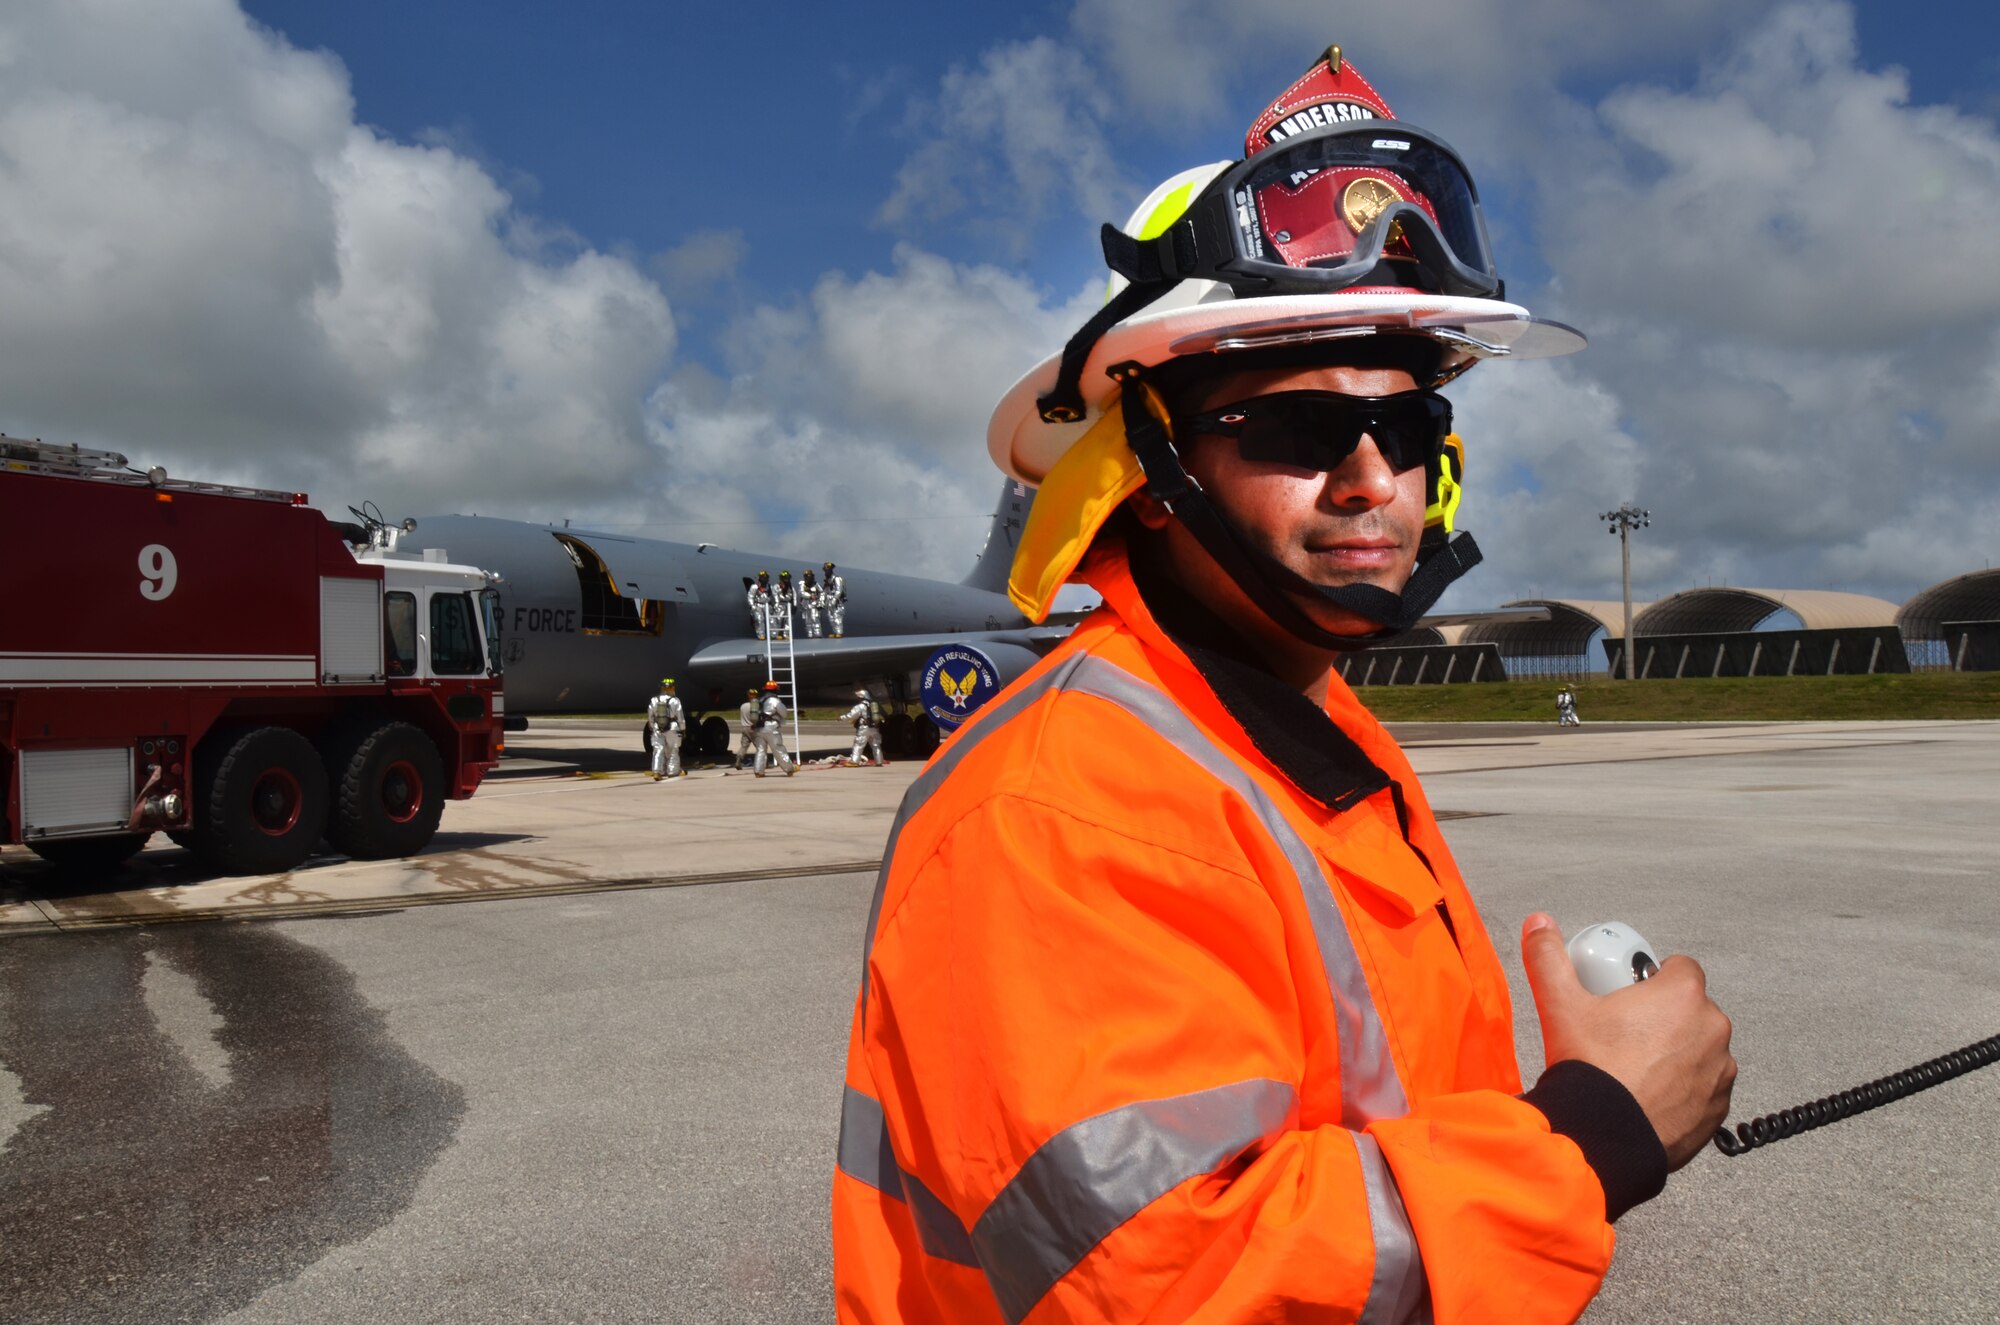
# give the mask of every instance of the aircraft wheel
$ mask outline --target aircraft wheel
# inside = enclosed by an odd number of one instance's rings
[[[652,751],[652,739],[650,723],[643,723],[640,731],[642,752],[650,758]]]
[[[199,857],[213,869],[226,874],[274,873],[292,869],[305,860],[327,829],[329,781],[318,753],[302,734],[287,728],[271,726],[223,733],[206,741],[198,754],[194,790],[197,824],[191,842]]]
[[[411,855],[423,849],[433,837],[441,816],[445,792],[443,762],[430,736],[409,723],[388,722],[368,733],[341,755],[336,765],[337,805],[326,832],[332,848],[355,859],[385,859]]]
[[[884,745],[894,755],[905,757],[912,753],[913,732],[914,722],[908,714],[894,713],[887,716],[884,726]]]
[[[134,832],[103,836],[31,843],[29,849],[66,875],[83,878],[114,873],[147,844],[150,833]]]
[[[732,734],[730,721],[720,716],[708,716],[699,723],[700,743],[699,753],[707,757],[722,757],[728,754]]]
[[[936,725],[925,717],[913,720],[912,728],[913,746],[911,753],[913,757],[927,759],[938,749],[941,739],[941,735]]]

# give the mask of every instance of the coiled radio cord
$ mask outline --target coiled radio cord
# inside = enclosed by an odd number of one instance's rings
[[[1772,1143],[1885,1105],[2000,1060],[2000,1034],[1888,1076],[1832,1095],[1739,1124],[1733,1132],[1726,1125],[1714,1136],[1714,1144],[1724,1155],[1734,1157]]]

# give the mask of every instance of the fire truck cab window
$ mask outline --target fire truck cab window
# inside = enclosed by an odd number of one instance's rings
[[[468,596],[464,594],[438,593],[431,596],[430,623],[431,673],[441,675],[469,675],[483,672],[485,663]]]
[[[393,591],[385,594],[384,603],[387,649],[387,671],[390,676],[414,676],[418,670],[417,613],[415,596],[408,592]]]
[[[479,598],[482,624],[487,641],[489,674],[499,676],[503,671],[499,608],[497,591],[489,588],[481,591]]]

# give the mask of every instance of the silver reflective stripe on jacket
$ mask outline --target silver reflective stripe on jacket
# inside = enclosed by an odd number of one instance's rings
[[[1392,1325],[1430,1325],[1432,1317],[1420,1252],[1401,1195],[1375,1137],[1362,1132],[1350,1132],[1359,1156],[1374,1245],[1374,1270],[1368,1300],[1359,1320],[1364,1323],[1383,1322]]]
[[[1376,1118],[1405,1116],[1409,1106],[1356,951],[1316,852],[1297,833],[1265,791],[1240,765],[1204,734],[1168,696],[1115,665],[1092,656],[1066,689],[1103,698],[1127,710],[1243,799],[1284,854],[1309,916],[1336,1011],[1344,1125],[1357,1130]]]
[[[913,1175],[901,1170],[893,1155],[880,1102],[850,1087],[845,1086],[837,1160],[838,1170],[895,1200],[909,1204],[921,1243],[928,1254],[971,1267],[978,1267],[970,1236],[955,1215]]]
[[[1167,1099],[1135,1103],[1074,1124],[1040,1146],[968,1231],[895,1162],[879,1103],[850,1088],[844,1103],[839,1168],[898,1200],[922,1191],[924,1209],[910,1201],[926,1251],[962,1263],[961,1244],[973,1251],[1007,1320],[1017,1323],[1077,1263],[1119,1226],[1181,1183],[1216,1169],[1296,1124],[1297,1102],[1290,1085],[1252,1080]],[[1374,1252],[1374,1276],[1360,1319],[1366,1325],[1398,1325],[1430,1319],[1420,1254],[1398,1190],[1374,1139],[1360,1133],[1370,1120],[1407,1114],[1408,1104],[1355,947],[1318,857],[1259,784],[1161,691],[1106,660],[1082,652],[1035,678],[952,742],[907,792],[890,832],[868,919],[866,946],[872,949],[900,832],[977,744],[1054,690],[1091,695],[1125,710],[1238,795],[1256,816],[1287,862],[1313,929],[1336,1015],[1342,1087],[1342,1119],[1359,1153]],[[864,958],[862,1008],[868,1000]]]
[[[1089,1252],[1124,1223],[1182,1182],[1211,1172],[1255,1147],[1262,1149],[1298,1120],[1294,1088],[1273,1080],[1251,1080],[1179,1096],[1127,1105],[1074,1124],[1042,1144],[980,1216],[972,1231],[972,1244],[1006,1320],[1016,1323]]]

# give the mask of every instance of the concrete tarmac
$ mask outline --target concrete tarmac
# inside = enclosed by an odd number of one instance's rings
[[[788,781],[702,772],[674,785],[627,773],[508,777],[448,811],[439,846],[413,863],[317,862],[280,880],[203,880],[164,843],[106,892],[57,894],[40,863],[0,855],[0,883],[13,899],[0,971],[0,1319],[28,1322],[831,1321],[827,1203],[843,1053],[875,855],[913,763],[882,770],[811,769]],[[1889,723],[1640,728],[1406,729],[1402,733],[1513,980],[1524,1073],[1539,1069],[1539,1038],[1516,952],[1521,916],[1547,908],[1568,928],[1613,917],[1700,961],[1736,1026],[1737,1120],[1827,1093],[2000,1031],[2000,919],[1990,825],[2000,786],[2000,723]],[[2000,1067],[1738,1160],[1707,1151],[1619,1227],[1620,1249],[1589,1322],[1978,1320],[2000,1315]],[[603,757],[638,759],[636,733],[607,732]],[[567,732],[543,748],[591,754],[591,732]],[[213,912],[222,923],[145,923]]]

